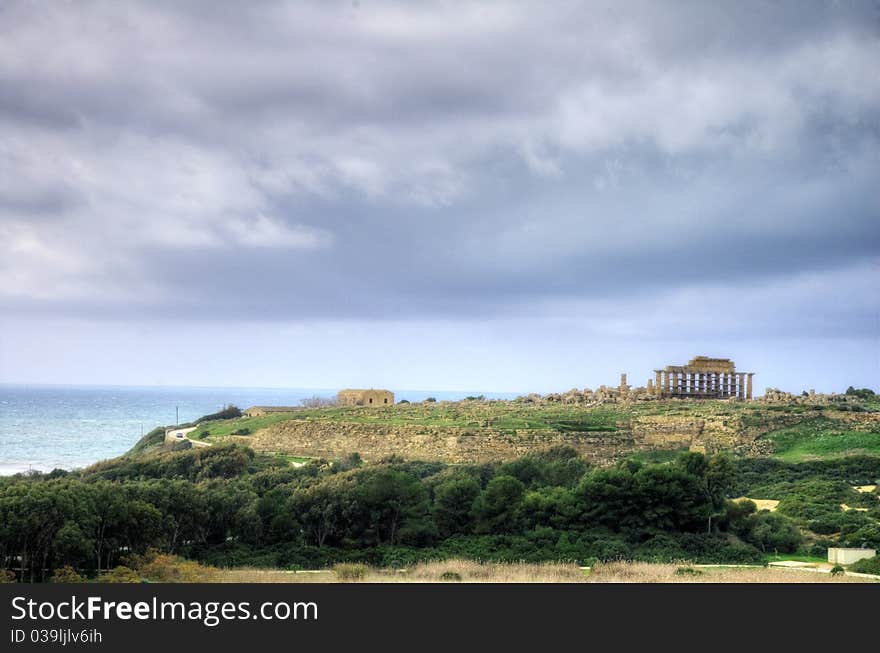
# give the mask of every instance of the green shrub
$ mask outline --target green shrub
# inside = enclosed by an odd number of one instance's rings
[[[679,576],[699,576],[703,574],[703,571],[692,567],[680,567],[676,569],[675,574]]]
[[[744,540],[766,553],[774,551],[789,553],[796,551],[802,542],[802,538],[795,524],[790,520],[781,514],[761,512],[756,514],[750,515],[740,527],[737,534]]]
[[[874,391],[870,389],[866,388],[856,389],[851,385],[846,391],[845,395],[855,396],[864,399],[868,400],[872,399],[876,396]]]
[[[840,531],[840,525],[837,520],[825,517],[808,522],[807,527],[810,531],[820,535],[829,535]]]
[[[196,420],[196,424],[207,421],[225,420],[239,418],[242,416],[242,411],[237,407],[233,405],[230,405],[225,407],[221,410],[215,413],[203,416]]]
[[[251,429],[247,427],[243,427],[232,432],[231,435],[240,435],[244,436],[252,434],[251,433]]]
[[[838,564],[833,566],[830,572],[832,576],[836,576],[840,575],[844,573],[844,567]]]
[[[0,569],[0,584],[7,583],[16,583],[16,577],[15,573],[4,569]]]
[[[455,582],[459,582],[463,579],[459,573],[452,571],[445,571],[440,576],[440,580],[444,581]]]
[[[875,556],[872,558],[864,559],[857,562],[850,566],[850,570],[854,572],[880,575],[880,556]]]
[[[358,563],[341,563],[334,566],[333,569],[340,581],[349,582],[356,582],[366,578],[368,571],[367,565]]]

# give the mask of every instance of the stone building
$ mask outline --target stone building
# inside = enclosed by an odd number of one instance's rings
[[[394,396],[393,392],[383,389],[346,389],[338,392],[337,397],[337,405],[342,406],[371,406],[394,405]]]
[[[734,363],[729,359],[714,358],[698,356],[689,361],[687,365],[679,366],[668,366],[663,369],[654,370],[655,376],[652,384],[649,379],[648,386],[656,397],[665,398],[728,399],[726,398],[752,399],[752,372],[737,372]]]
[[[294,412],[301,409],[303,406],[252,406],[243,411],[243,414],[247,417],[256,417],[268,415],[274,413],[285,413]]]

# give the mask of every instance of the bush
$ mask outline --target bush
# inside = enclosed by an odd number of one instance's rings
[[[247,427],[243,427],[232,432],[231,435],[240,435],[244,436],[252,434],[251,433],[251,429]]]
[[[808,522],[807,527],[810,531],[820,535],[829,535],[840,531],[840,525],[838,521],[830,518],[822,518]]]
[[[704,573],[700,570],[696,569],[692,567],[680,567],[676,569],[675,574],[678,576],[698,576]]]
[[[430,403],[436,403],[437,401],[438,400],[434,397],[428,397],[423,401]]]
[[[183,559],[173,555],[159,553],[154,550],[150,550],[143,556],[136,557],[132,563],[141,577],[152,582],[175,583],[185,583],[210,582],[214,575],[215,569],[204,566],[197,562]]]
[[[56,583],[78,583],[85,582],[85,578],[77,572],[74,568],[69,565],[66,565],[55,570],[54,574],[51,579],[51,582]]]
[[[118,566],[99,577],[100,582],[107,583],[141,583],[142,580],[139,574],[129,567],[123,566]]]
[[[445,571],[440,576],[440,580],[444,581],[455,582],[459,582],[462,580],[462,576],[459,573],[451,571]]]
[[[828,548],[835,546],[837,544],[830,539],[819,538],[809,548],[807,551],[809,555],[826,558],[827,554]]]
[[[334,566],[333,569],[340,581],[349,582],[356,582],[365,579],[368,572],[368,568],[365,564],[355,563],[341,563]]]
[[[207,421],[224,420],[238,418],[242,416],[242,411],[237,407],[233,405],[230,405],[215,413],[203,416],[196,420],[195,424]]]
[[[16,583],[16,577],[15,573],[4,569],[0,569],[0,584],[11,583]]]
[[[789,553],[796,551],[802,542],[802,538],[795,524],[785,517],[777,513],[769,513],[761,512],[748,517],[738,530],[737,534],[744,540],[766,553],[774,551]]]
[[[880,575],[880,556],[875,556],[872,558],[864,559],[857,562],[850,566],[850,570],[854,572]]]
[[[831,568],[830,572],[832,576],[837,576],[843,574],[845,570],[844,570],[843,566],[842,566],[838,564],[836,565],[835,565]]]

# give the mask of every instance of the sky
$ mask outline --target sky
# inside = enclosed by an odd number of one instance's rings
[[[0,8],[0,383],[33,383],[421,389],[544,392],[617,384],[621,371],[642,386],[653,369],[703,355],[733,358],[739,370],[756,372],[754,387],[827,392],[880,384],[880,7],[877,2],[376,2],[6,2]]]

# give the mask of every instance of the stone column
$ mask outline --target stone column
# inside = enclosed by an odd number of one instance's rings
[[[661,383],[661,371],[655,369],[655,380],[654,384],[655,392],[657,396],[661,396],[661,392],[662,388]]]
[[[753,373],[748,373],[747,376],[746,394],[746,398],[750,400],[752,399],[752,381]]]
[[[745,399],[745,373],[738,373],[738,395],[737,395],[739,399]]]
[[[673,372],[673,390],[675,394],[680,394],[681,390],[680,389],[680,372]]]
[[[729,374],[725,372],[722,376],[722,397],[726,397],[729,396]]]
[[[688,373],[689,379],[689,385],[688,394],[695,394],[696,388],[696,373],[691,372]]]

